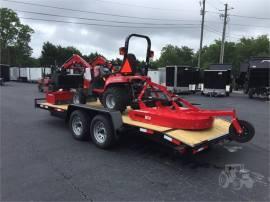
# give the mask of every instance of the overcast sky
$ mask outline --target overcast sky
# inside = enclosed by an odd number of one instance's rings
[[[33,19],[20,19],[25,24],[27,24],[35,30],[30,44],[33,49],[33,57],[40,57],[43,42],[49,41],[55,44],[65,46],[73,46],[77,48],[84,54],[88,54],[96,51],[104,55],[109,59],[119,56],[118,51],[119,47],[124,45],[124,41],[126,36],[131,33],[135,33],[144,34],[150,36],[152,41],[152,48],[155,52],[155,58],[159,58],[161,49],[167,44],[171,44],[179,46],[188,46],[197,51],[199,45],[201,16],[199,0],[134,0],[132,1],[120,0],[14,0],[6,1],[0,0],[1,7],[7,7],[15,10],[20,17],[29,18]],[[222,20],[218,14],[224,9],[224,3],[228,3],[230,17],[227,29],[226,41],[236,41],[243,36],[248,37],[261,35],[270,33],[270,0],[206,0],[206,25],[204,35],[204,45],[211,43],[213,40],[221,38],[222,26]],[[141,40],[131,40],[131,51],[136,54],[141,58],[145,52],[145,43]],[[27,4],[24,3],[32,3],[46,5],[51,7],[47,7]],[[52,7],[75,9],[73,10],[60,10]],[[50,21],[40,21],[42,20],[52,20]],[[110,25],[108,26],[99,26],[101,25]],[[61,17],[59,15],[68,17]]]

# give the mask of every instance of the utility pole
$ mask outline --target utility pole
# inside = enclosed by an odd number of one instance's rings
[[[227,21],[228,13],[227,15],[228,5],[226,2],[225,7],[224,21],[223,28],[222,39],[221,43],[220,56],[219,63],[222,64],[223,64],[224,56],[224,49],[225,43],[224,45],[225,41],[226,29]]]
[[[201,65],[201,55],[203,40],[204,27],[205,11],[205,0],[203,0],[203,7],[201,11],[202,18],[201,27],[201,32],[200,41],[200,45],[198,59],[198,66],[200,69]]]

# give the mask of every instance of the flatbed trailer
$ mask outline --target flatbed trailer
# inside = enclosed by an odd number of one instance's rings
[[[106,149],[110,147],[119,139],[121,135],[125,135],[125,131],[129,131],[131,130],[137,134],[143,134],[153,140],[173,148],[182,153],[190,151],[194,154],[199,152],[208,148],[210,144],[214,144],[230,140],[230,136],[229,132],[230,122],[216,117],[212,128],[204,130],[187,130],[177,129],[154,125],[132,120],[127,113],[131,109],[127,109],[125,113],[122,114],[118,111],[111,111],[103,107],[101,103],[96,101],[92,102],[88,102],[85,104],[72,104],[56,105],[48,103],[44,98],[39,98],[35,100],[35,107],[40,109],[47,110],[53,115],[64,118],[69,124],[70,129],[74,138],[78,140],[83,140],[92,139],[92,142],[97,146],[101,148]]]

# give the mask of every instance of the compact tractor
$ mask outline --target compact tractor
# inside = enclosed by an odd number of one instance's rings
[[[79,56],[75,55],[67,61],[57,73],[52,78],[55,85],[55,91],[47,94],[47,102],[55,104],[55,102],[65,100],[72,100],[76,104],[85,104],[88,100],[95,99],[99,99],[102,105],[109,110],[123,112],[129,105],[131,108],[128,112],[128,116],[135,121],[176,129],[193,130],[203,130],[211,128],[214,123],[214,118],[222,116],[231,117],[231,125],[229,129],[233,139],[239,142],[246,142],[252,139],[255,132],[253,126],[246,121],[238,120],[236,114],[235,110],[209,110],[201,109],[167,90],[167,88],[151,81],[150,77],[146,76],[150,65],[150,60],[154,54],[151,48],[151,39],[147,36],[135,34],[131,34],[126,39],[124,47],[120,48],[120,54],[124,56],[120,70],[116,71],[113,66],[105,58],[100,56],[91,62],[87,62]],[[139,67],[138,62],[134,54],[129,52],[129,42],[132,37],[137,37],[145,39],[147,43],[145,66]]]
[[[61,69],[53,76],[53,82],[55,85],[54,90],[64,89],[61,91],[60,96],[69,94],[71,95],[66,97],[73,97],[73,103],[80,104],[85,104],[89,99],[98,98],[100,101],[106,108],[115,110],[124,111],[128,105],[134,106],[138,105],[137,98],[143,87],[145,81],[150,79],[147,75],[148,69],[150,65],[150,58],[153,57],[153,51],[151,51],[151,41],[149,37],[136,34],[132,34],[127,37],[125,44],[125,47],[120,48],[120,55],[124,56],[122,65],[119,71],[115,71],[113,65],[103,57],[99,56],[89,63],[79,56],[78,55],[74,55],[62,65]],[[129,42],[132,37],[138,37],[146,39],[147,43],[147,48],[145,64],[144,68],[139,68],[137,59],[134,54],[129,53]],[[73,92],[69,89],[76,89]],[[71,72],[74,74],[69,74]]]

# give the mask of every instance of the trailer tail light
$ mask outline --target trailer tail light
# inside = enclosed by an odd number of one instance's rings
[[[146,133],[150,135],[154,134],[154,131],[152,130],[147,129],[143,128],[138,129],[140,130],[140,132]]]
[[[168,140],[168,141],[173,143],[177,145],[180,145],[182,143],[180,141],[170,137],[166,135],[164,135],[164,139]]]

